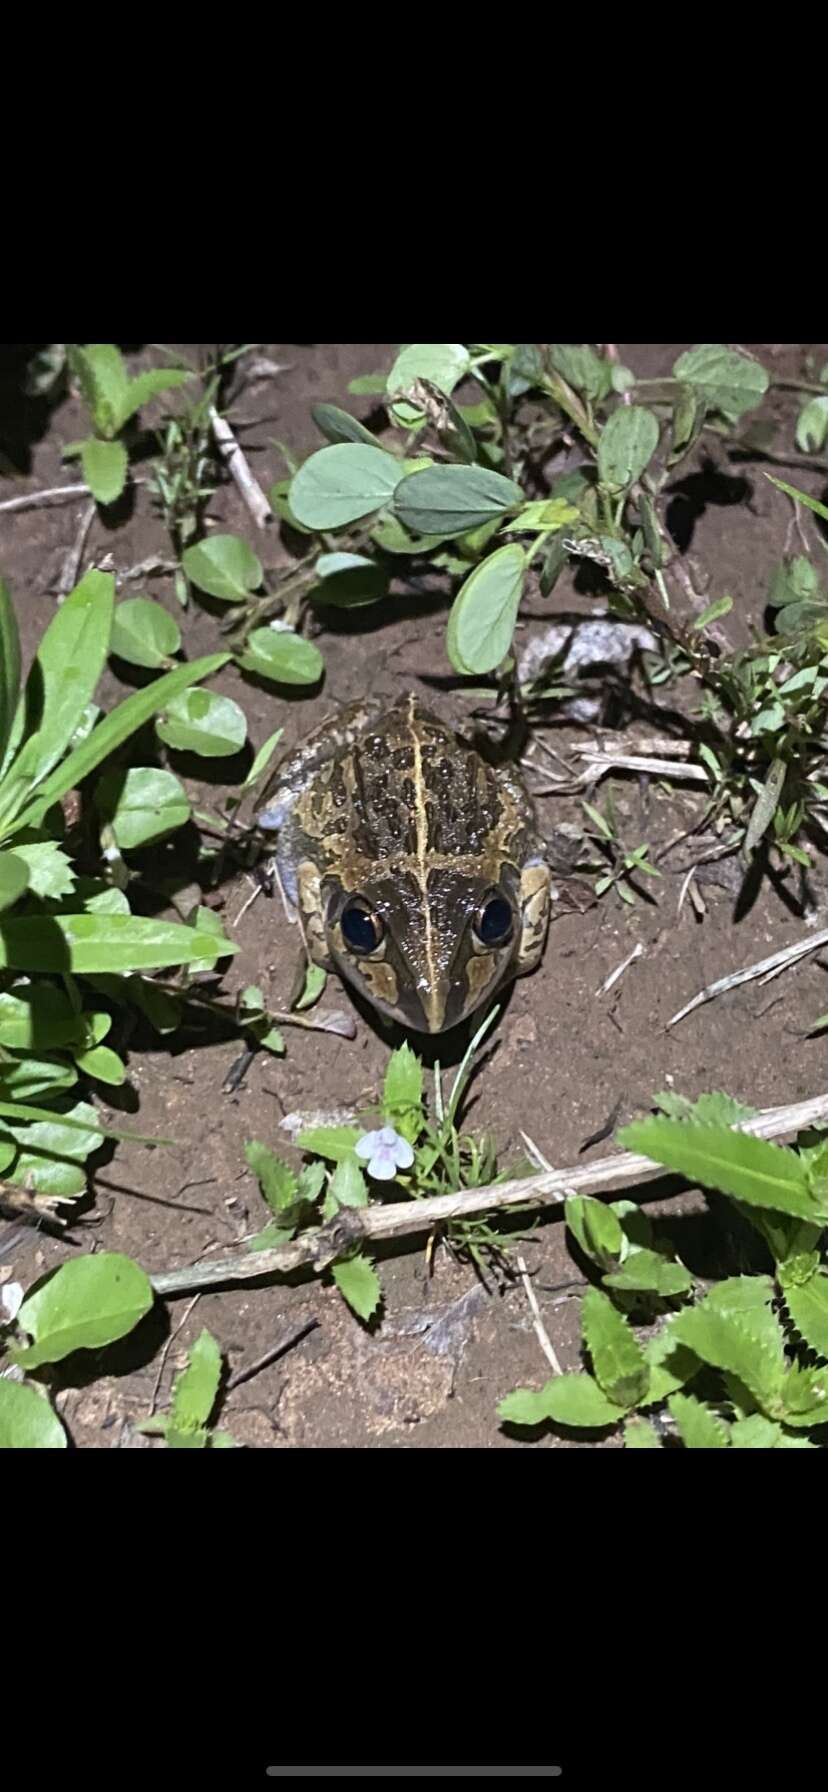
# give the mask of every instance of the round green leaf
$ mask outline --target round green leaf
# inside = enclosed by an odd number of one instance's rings
[[[289,494],[290,509],[301,524],[312,530],[329,530],[341,527],[383,508],[391,499],[403,473],[401,462],[380,448],[361,443],[340,443],[315,452],[302,466],[291,483]]]
[[[262,584],[263,572],[261,563],[243,539],[231,534],[216,534],[186,549],[182,556],[182,566],[187,576],[198,589],[222,601],[237,603],[244,602]]]
[[[412,344],[406,346],[397,357],[388,377],[386,389],[389,395],[410,389],[418,379],[426,379],[448,396],[469,370],[471,361],[467,346],[459,344]],[[420,419],[423,412],[406,403],[393,405],[393,414],[396,421],[410,427]]]
[[[524,550],[515,544],[509,544],[497,550],[470,574],[456,597],[449,616],[446,644],[449,658],[455,669],[463,675],[481,674],[494,670],[507,657],[511,644],[521,597],[526,561]]]
[[[190,751],[205,757],[220,757],[235,753],[245,744],[247,725],[243,709],[232,699],[208,691],[201,687],[192,687],[172,700],[156,723],[156,732],[168,747],[181,751]]]
[[[638,480],[648,464],[658,444],[659,424],[654,414],[642,406],[619,406],[610,417],[601,434],[598,450],[598,465],[600,481],[605,485],[617,489],[625,489]]]
[[[100,1348],[127,1335],[153,1306],[153,1291],[146,1273],[129,1258],[119,1253],[103,1252],[66,1261],[43,1285],[24,1300],[18,1314],[18,1325],[33,1338],[33,1345],[13,1352],[14,1360],[29,1367],[60,1361],[76,1350]]]
[[[87,1076],[111,1086],[121,1086],[126,1079],[126,1068],[123,1062],[113,1050],[105,1046],[97,1046],[87,1051],[75,1054],[75,1063]]]
[[[0,1449],[21,1448],[67,1448],[67,1438],[62,1423],[51,1407],[47,1398],[33,1386],[17,1383],[6,1378],[0,1378]]]
[[[26,890],[29,880],[29,868],[22,858],[11,852],[1,852],[0,857],[0,911],[12,906]]]
[[[181,634],[176,622],[161,605],[147,598],[137,597],[123,601],[115,609],[109,651],[132,664],[153,669],[166,664],[181,646]]]
[[[95,792],[95,805],[109,825],[118,848],[122,851],[134,850],[165,837],[187,822],[192,811],[182,785],[172,773],[164,769],[133,767],[124,775],[118,768],[113,768],[101,778]]]
[[[374,603],[384,598],[388,589],[388,573],[368,557],[349,553],[331,553],[320,556],[315,568],[321,583],[311,593],[314,602],[339,607],[355,608]]]
[[[267,627],[253,630],[248,639],[246,651],[239,656],[239,664],[245,670],[278,683],[293,685],[313,685],[323,676],[324,664],[320,651],[314,644],[288,630],[274,630]]]
[[[519,485],[499,474],[478,466],[450,465],[433,466],[412,474],[401,480],[394,495],[394,512],[405,528],[417,534],[451,536],[463,534],[524,505],[524,495]]]

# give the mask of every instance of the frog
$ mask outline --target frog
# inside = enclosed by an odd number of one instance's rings
[[[300,918],[308,958],[358,991],[379,1014],[419,1034],[441,1034],[460,1024],[513,979],[534,970],[542,957],[550,913],[551,879],[530,796],[514,763],[494,766],[481,756],[473,741],[425,707],[411,691],[386,706],[377,698],[364,699],[331,716],[277,767],[264,796],[258,823],[265,835],[276,833],[273,861],[285,896]]]

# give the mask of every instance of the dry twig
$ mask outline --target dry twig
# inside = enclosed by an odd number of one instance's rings
[[[273,520],[273,512],[226,420],[221,417],[212,405],[209,412],[213,433],[220,456],[230,473],[253,520],[257,527],[264,528]]]
[[[669,1028],[705,1002],[740,985],[758,978],[766,981],[828,942],[828,929],[824,929],[776,953],[743,969],[715,981],[700,992],[687,1004],[673,1016],[667,1024]]]

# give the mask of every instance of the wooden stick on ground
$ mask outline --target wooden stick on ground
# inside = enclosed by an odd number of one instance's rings
[[[273,512],[250,468],[244,455],[229,426],[212,405],[209,413],[214,437],[221,457],[229,471],[255,524],[260,528],[265,528],[273,519]]]
[[[150,1276],[156,1294],[166,1296],[272,1274],[286,1275],[309,1264],[319,1274],[344,1252],[365,1242],[422,1233],[448,1221],[526,1204],[542,1207],[564,1200],[569,1193],[604,1194],[664,1177],[669,1172],[640,1154],[618,1153],[589,1165],[551,1171],[442,1196],[363,1208],[344,1208],[324,1226],[283,1245],[255,1252],[248,1252]],[[828,1092],[794,1104],[765,1110],[737,1129],[768,1140],[828,1122]]]

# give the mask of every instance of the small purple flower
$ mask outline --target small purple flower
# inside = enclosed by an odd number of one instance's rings
[[[398,1169],[408,1169],[414,1161],[412,1146],[389,1125],[379,1129],[365,1133],[354,1147],[357,1157],[368,1161],[368,1172],[374,1179],[388,1181],[394,1178]]]

